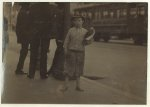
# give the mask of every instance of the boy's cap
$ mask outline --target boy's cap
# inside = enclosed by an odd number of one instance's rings
[[[71,20],[73,21],[77,18],[82,18],[83,21],[85,21],[85,18],[83,16],[79,15],[75,15],[73,16],[72,16]]]

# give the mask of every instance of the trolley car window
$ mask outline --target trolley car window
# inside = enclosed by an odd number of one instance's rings
[[[103,13],[103,17],[106,18],[108,15],[108,11],[104,11]]]
[[[90,12],[88,12],[88,16],[91,20],[92,17],[92,13]]]
[[[144,7],[140,7],[139,10],[139,14],[141,15],[145,15],[145,8]]]
[[[125,9],[121,9],[120,12],[120,17],[123,18],[126,16],[127,16],[127,10]]]
[[[110,17],[113,18],[114,16],[114,12],[112,10],[110,13]]]
[[[94,20],[97,21],[98,19],[98,12],[95,12],[95,16]]]
[[[128,15],[127,14],[127,10],[125,9],[123,9],[122,14],[124,16]]]
[[[137,8],[131,8],[130,11],[130,15],[137,15]]]
[[[73,14],[78,15],[79,15],[79,12],[77,11]]]
[[[88,16],[87,12],[84,12],[84,17],[88,17]]]
[[[98,13],[99,19],[101,19],[101,13],[100,9]]]
[[[82,12],[82,16],[85,17],[86,17],[86,12]]]
[[[120,10],[117,10],[117,18],[120,18]]]

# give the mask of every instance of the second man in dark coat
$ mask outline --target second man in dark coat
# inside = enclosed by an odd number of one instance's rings
[[[30,43],[31,53],[30,58],[29,73],[28,78],[33,79],[35,74],[36,67],[38,55],[39,47],[40,49],[40,75],[41,79],[46,79],[48,77],[47,74],[47,54],[49,47],[50,43],[50,39],[53,38],[54,34],[53,32],[55,28],[53,27],[55,22],[55,12],[56,6],[52,4],[50,4],[46,2],[41,3],[40,1],[40,3],[36,3],[31,6],[30,11],[30,18],[32,27],[31,29],[33,33],[32,32],[31,45]]]
[[[18,14],[17,19],[16,29],[17,41],[20,45],[21,43],[21,47],[19,59],[17,66],[17,68],[15,72],[17,74],[27,74],[24,72],[23,71],[24,62],[28,52],[29,43],[30,39],[29,39],[30,37],[29,32],[28,32],[30,24],[29,19],[29,11],[30,3],[26,3],[25,2],[18,4],[22,7],[21,8]]]

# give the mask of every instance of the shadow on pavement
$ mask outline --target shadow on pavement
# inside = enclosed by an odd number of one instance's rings
[[[105,79],[105,77],[93,76],[88,76],[84,75],[83,77],[87,78],[91,80],[94,80]]]

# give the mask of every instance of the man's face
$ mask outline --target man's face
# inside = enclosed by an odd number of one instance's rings
[[[82,27],[83,23],[83,19],[81,18],[78,18],[74,19],[74,25],[77,27]]]

